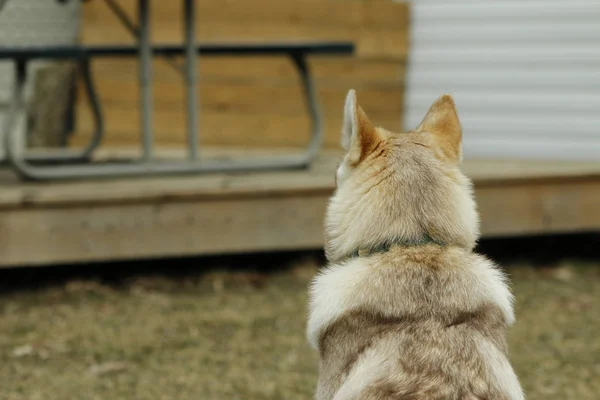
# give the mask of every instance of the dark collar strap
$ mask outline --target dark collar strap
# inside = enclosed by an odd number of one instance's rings
[[[356,258],[362,256],[369,256],[375,254],[388,252],[392,246],[420,246],[430,244],[435,244],[443,246],[444,244],[431,238],[427,233],[421,239],[416,241],[402,240],[394,240],[386,242],[374,247],[362,249],[363,248],[356,249],[348,258]]]

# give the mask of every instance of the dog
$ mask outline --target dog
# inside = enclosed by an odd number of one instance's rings
[[[508,359],[506,330],[514,321],[513,298],[503,272],[488,259],[473,252],[479,233],[479,219],[470,181],[459,169],[462,158],[462,129],[452,96],[444,95],[435,101],[416,130],[405,133],[394,133],[373,125],[359,104],[354,90],[349,90],[345,102],[341,144],[346,153],[336,171],[336,189],[328,204],[325,220],[325,254],[328,264],[312,281],[309,291],[308,341],[319,353],[319,376],[315,396],[315,400],[425,400],[521,400],[524,395],[518,379]]]

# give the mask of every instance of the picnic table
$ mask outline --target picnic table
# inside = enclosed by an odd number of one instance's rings
[[[8,115],[3,127],[7,161],[22,178],[37,180],[51,180],[98,177],[133,176],[228,171],[264,170],[307,167],[318,152],[322,141],[322,119],[312,77],[307,62],[308,55],[346,55],[354,53],[354,45],[350,42],[327,42],[237,43],[207,43],[198,45],[195,40],[196,30],[196,13],[194,0],[183,0],[184,45],[152,45],[150,34],[150,0],[138,0],[138,25],[133,23],[114,0],[104,0],[118,18],[137,39],[136,44],[131,46],[52,46],[0,47],[0,60],[5,59],[13,60],[16,76]],[[305,101],[311,121],[311,139],[303,152],[297,155],[230,160],[202,160],[199,154],[198,112],[197,77],[196,69],[199,56],[288,56],[295,66],[304,90]],[[42,154],[28,155],[16,148],[16,131],[14,127],[18,111],[23,108],[23,90],[27,77],[27,66],[30,61],[40,59],[68,59],[77,61],[95,124],[95,129],[90,141],[81,151],[74,153],[66,149]],[[105,131],[101,105],[96,92],[90,68],[91,59],[98,57],[135,57],[139,57],[141,136],[142,158],[135,160],[111,163],[92,162],[92,155],[100,145]],[[154,153],[154,139],[152,121],[152,56],[172,57],[178,55],[185,56],[182,72],[186,89],[186,106],[187,156],[185,160],[177,161],[158,160]],[[0,0],[0,13],[3,4],[9,0]]]

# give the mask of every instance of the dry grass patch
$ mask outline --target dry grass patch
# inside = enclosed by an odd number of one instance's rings
[[[311,399],[317,372],[317,357],[305,341],[306,285],[317,268],[309,262],[279,273],[235,272],[173,277],[150,276],[133,278],[124,284],[108,285],[89,280],[69,281],[62,285],[0,294],[0,399],[22,400],[51,399],[262,399]],[[600,265],[570,263],[551,268],[537,270],[525,265],[509,267],[517,300],[517,324],[510,332],[511,356],[530,400],[598,400],[600,392]]]

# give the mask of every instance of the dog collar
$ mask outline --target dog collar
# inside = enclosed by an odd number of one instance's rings
[[[436,244],[442,246],[445,244],[431,238],[427,233],[419,240],[414,241],[406,240],[396,240],[385,242],[379,245],[373,247],[365,248],[359,248],[354,251],[348,258],[355,258],[363,256],[369,256],[375,254],[384,253],[390,250],[391,247],[396,246],[402,246],[407,247],[420,246],[430,244]]]

